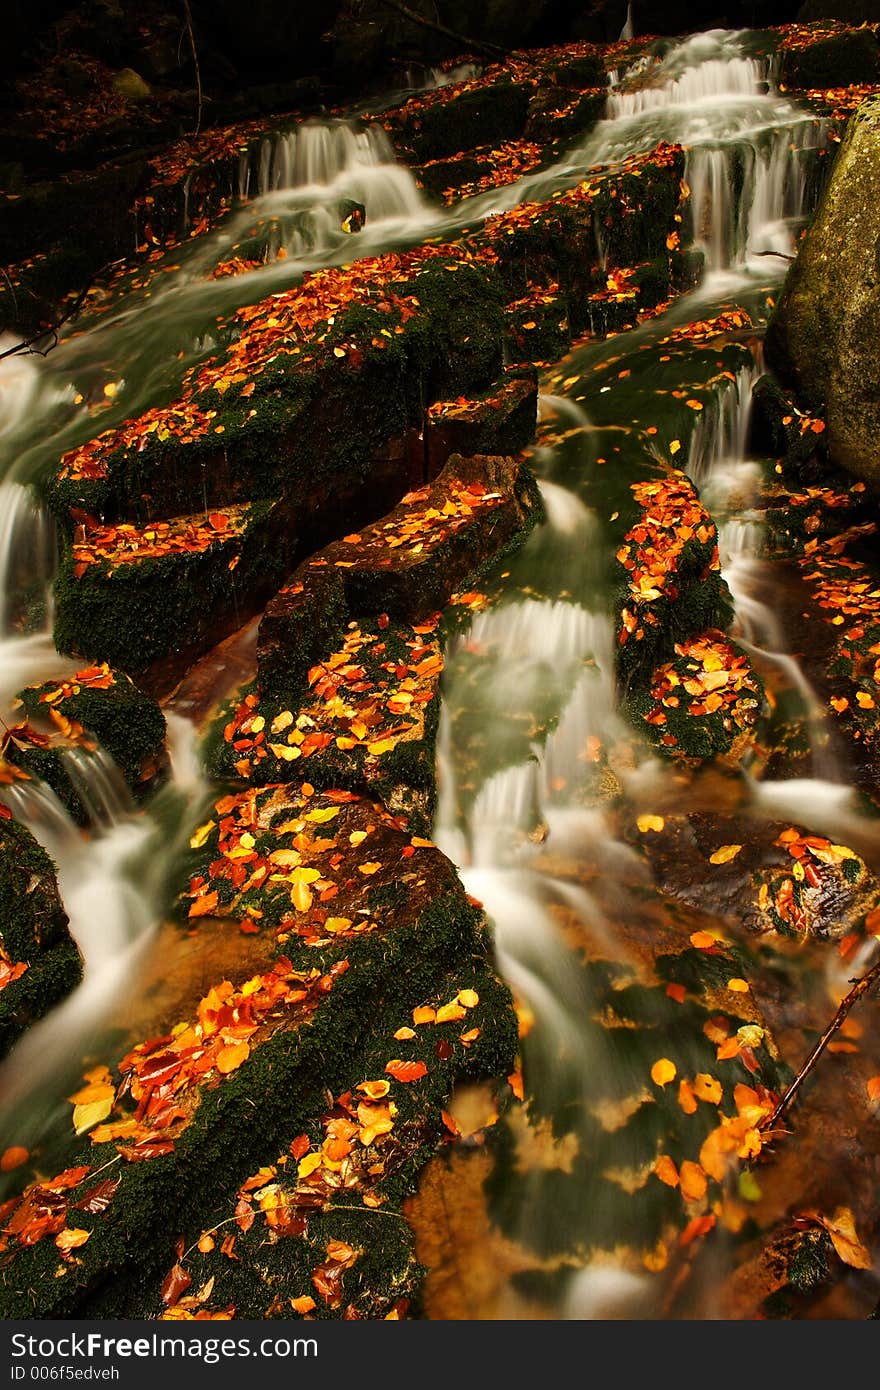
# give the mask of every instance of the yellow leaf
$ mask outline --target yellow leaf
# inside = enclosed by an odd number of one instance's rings
[[[317,808],[307,813],[305,819],[310,822],[321,824],[329,822],[338,816],[340,811],[340,806],[332,806],[323,808]]]
[[[291,891],[291,901],[295,909],[300,912],[304,913],[308,911],[313,901],[313,896],[310,889],[307,884],[300,881],[295,882]]]
[[[869,1270],[872,1266],[871,1256],[858,1237],[855,1227],[854,1215],[850,1209],[842,1206],[837,1208],[830,1218],[816,1212],[803,1213],[825,1228],[839,1257],[851,1267]]]
[[[86,1104],[76,1105],[73,1112],[73,1125],[77,1135],[81,1134],[108,1117],[114,1103],[112,1094],[105,1099],[96,1101]]]
[[[679,451],[681,447],[681,442],[677,439],[673,439],[670,444],[670,452],[673,456]]]
[[[385,738],[367,744],[369,753],[375,756],[379,756],[392,750],[395,746],[395,740],[390,738]]]
[[[649,831],[659,832],[663,830],[665,822],[663,817],[650,814],[642,814],[637,819],[637,825],[640,832],[645,833]]]
[[[195,849],[201,848],[205,844],[210,833],[216,822],[212,820],[199,827],[193,834],[189,842],[190,848]]]
[[[223,1074],[228,1074],[240,1067],[250,1054],[250,1047],[247,1041],[226,1045],[219,1052],[216,1061],[217,1069]]]
[[[293,761],[301,756],[301,752],[300,747],[284,745],[276,743],[269,743],[269,747],[272,753],[281,760],[289,761]]]
[[[299,1179],[304,1179],[321,1166],[322,1160],[321,1152],[306,1154],[299,1162],[297,1171]]]
[[[91,1231],[80,1228],[63,1229],[56,1237],[55,1242],[56,1247],[63,1253],[82,1246],[90,1239]]]
[[[274,734],[282,732],[293,723],[294,716],[290,710],[284,710],[277,715],[273,720],[270,727],[270,731]]]
[[[474,1008],[479,1002],[479,996],[476,991],[469,989],[460,990],[457,996],[458,1002],[468,1009]]]
[[[694,1077],[693,1088],[694,1092],[698,1099],[707,1103],[716,1104],[720,1103],[723,1089],[721,1084],[717,1079],[706,1073],[699,1073]]]
[[[87,1085],[68,1098],[75,1105],[85,1105],[113,1097],[115,1089],[111,1083],[103,1081],[93,1082]]]
[[[380,862],[371,861],[358,866],[359,872],[368,876],[371,876],[380,870],[382,866]]]
[[[745,993],[749,992],[749,986],[747,982],[740,978],[733,978],[727,981],[727,988],[736,993]]]
[[[466,1010],[459,1005],[455,1000],[440,1007],[436,1013],[436,1023],[441,1024],[450,1021],[456,1021],[466,1017]]]
[[[731,861],[738,855],[742,848],[741,844],[721,845],[710,857],[709,862],[714,865],[718,865],[727,863]]]
[[[652,1066],[651,1073],[651,1077],[654,1083],[659,1086],[664,1086],[675,1078],[677,1069],[674,1063],[670,1060],[666,1058],[661,1058]]]

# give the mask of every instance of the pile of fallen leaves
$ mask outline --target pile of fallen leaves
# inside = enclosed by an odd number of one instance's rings
[[[75,578],[81,578],[91,564],[114,566],[181,553],[202,553],[216,543],[240,537],[245,532],[251,507],[246,504],[198,516],[180,517],[139,526],[128,523],[101,525],[90,519],[80,527],[72,548]]]
[[[823,890],[830,878],[839,870],[847,876],[851,873],[860,879],[865,873],[865,865],[855,853],[846,846],[832,843],[827,838],[806,833],[794,827],[789,827],[779,834],[774,844],[785,849],[792,861],[790,872],[762,873],[757,905],[776,929],[784,933],[801,935],[806,933],[810,925],[811,890]]]
[[[686,720],[704,721],[709,716],[721,722],[728,744],[741,735],[748,735],[757,721],[762,704],[762,691],[747,659],[720,631],[709,631],[676,646],[674,659],[658,667],[653,674],[650,687],[652,707],[644,716],[645,722],[658,733],[661,744],[671,750],[679,748],[686,756],[692,746],[693,734],[687,727]]]
[[[437,642],[432,639],[438,619],[408,629],[390,628],[387,615],[380,615],[376,625],[351,623],[342,648],[308,671],[311,698],[296,712],[284,707],[266,711],[257,692],[251,692],[241,701],[224,728],[224,739],[237,756],[234,765],[237,775],[247,780],[269,755],[285,763],[307,758],[333,745],[342,752],[359,749],[372,760],[391,752],[403,738],[412,737],[422,727],[424,706],[434,699],[443,663]],[[395,639],[393,656],[384,634]]]
[[[713,546],[705,571],[721,571],[714,524],[703,507],[691,482],[684,475],[675,474],[665,478],[631,484],[631,490],[642,511],[639,521],[629,529],[615,557],[626,572],[630,604],[621,610],[618,642],[622,647],[631,637],[637,641],[644,638],[644,623],[656,626],[661,621],[650,605],[661,599],[673,602],[679,597],[679,576],[686,549],[694,543],[702,547]]]
[[[543,147],[528,141],[510,141],[488,151],[464,152],[458,156],[457,160],[470,159],[476,156],[487,166],[486,172],[476,179],[443,189],[442,200],[447,206],[458,200],[468,198],[488,189],[501,187],[516,181],[539,165],[544,155]],[[445,160],[430,162],[422,167],[427,170],[435,163],[453,166],[456,160]]]
[[[196,1019],[179,1024],[167,1035],[138,1044],[120,1063],[121,1080],[116,1085],[107,1066],[99,1065],[84,1075],[85,1084],[71,1097],[73,1130],[79,1135],[88,1133],[92,1144],[114,1143],[117,1153],[97,1169],[85,1164],[69,1169],[51,1179],[38,1179],[0,1208],[0,1249],[34,1244],[51,1235],[63,1256],[86,1243],[93,1231],[67,1226],[77,1209],[100,1215],[110,1204],[120,1181],[118,1175],[103,1179],[74,1201],[74,1190],[95,1179],[116,1161],[144,1162],[170,1153],[198,1105],[198,1088],[207,1081],[217,1081],[237,1070],[272,1027],[289,1027],[309,1016],[348,964],[338,961],[327,976],[316,971],[294,972],[289,961],[281,957],[270,972],[255,976],[237,988],[228,980],[211,989],[199,1004]]]
[[[746,310],[739,307],[721,310],[717,315],[705,320],[699,320],[677,327],[659,340],[662,345],[682,342],[691,345],[711,342],[715,339],[735,333],[742,329],[752,327],[752,321]]]
[[[383,912],[371,909],[372,889],[399,881],[402,860],[408,860],[431,843],[416,836],[401,839],[402,821],[390,815],[381,805],[341,789],[318,793],[306,782],[297,792],[287,785],[253,788],[218,799],[212,819],[197,829],[190,842],[193,850],[206,850],[183,898],[190,919],[213,915],[234,917],[245,932],[256,932],[264,918],[276,928],[277,938],[283,945],[293,934],[309,946],[323,946],[337,939],[375,930]]]
[[[301,284],[236,310],[226,326],[232,340],[223,352],[186,373],[179,398],[167,405],[154,407],[66,453],[61,458],[60,478],[93,479],[105,476],[108,457],[119,449],[143,450],[153,435],[162,443],[172,437],[188,442],[225,429],[212,423],[227,392],[242,402],[253,395],[258,377],[281,357],[295,359],[291,365],[303,366],[327,357],[346,358],[355,368],[361,364],[365,347],[382,351],[420,307],[414,294],[397,294],[390,286],[398,280],[414,277],[427,262],[442,256],[462,257],[454,248],[426,245],[405,253],[366,258],[345,267],[335,267],[306,274]],[[363,343],[327,343],[335,317],[348,308],[367,306],[388,317],[388,325]]]

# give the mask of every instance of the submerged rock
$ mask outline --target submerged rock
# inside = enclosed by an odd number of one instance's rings
[[[877,287],[880,270],[880,98],[865,100],[851,121],[824,196],[788,278],[776,312],[768,328],[766,347],[768,361],[785,381],[793,386],[809,408],[824,409],[829,452],[836,463],[876,486],[880,484],[880,458],[876,449],[880,428],[880,294]]]

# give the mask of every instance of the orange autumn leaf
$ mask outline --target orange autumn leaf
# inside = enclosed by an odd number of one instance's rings
[[[869,1269],[873,1266],[870,1254],[857,1235],[854,1216],[850,1208],[840,1206],[830,1218],[817,1211],[801,1213],[801,1220],[814,1222],[826,1230],[838,1255],[846,1264],[859,1269]]]
[[[880,1100],[880,1076],[874,1076],[867,1081],[866,1088],[868,1099],[872,1102]]]
[[[654,1168],[655,1175],[666,1185],[674,1188],[679,1185],[679,1175],[675,1164],[669,1155],[664,1154],[657,1159]]]
[[[681,1165],[679,1175],[682,1196],[689,1201],[700,1201],[705,1196],[707,1189],[707,1177],[700,1165],[690,1160],[684,1160]]]
[[[218,904],[218,894],[215,890],[199,897],[191,904],[188,914],[190,918],[209,914],[214,911]]]
[[[23,1146],[17,1145],[9,1147],[5,1150],[0,1158],[0,1171],[6,1172],[11,1171],[21,1166],[28,1161],[29,1155],[28,1149]]]
[[[250,1054],[250,1047],[247,1041],[224,1046],[217,1055],[216,1064],[218,1070],[223,1074],[228,1074],[240,1067]]]
[[[680,1107],[685,1114],[691,1114],[695,1113],[698,1107],[693,1086],[687,1079],[684,1078],[680,1081],[678,1095],[678,1103]]]
[[[417,1080],[427,1074],[427,1065],[422,1061],[406,1061],[398,1059],[394,1059],[386,1065],[385,1071],[395,1079],[403,1083],[409,1083]]]
[[[653,1082],[657,1085],[661,1087],[674,1080],[676,1073],[676,1066],[672,1061],[666,1058],[661,1058],[651,1067],[651,1077]]]

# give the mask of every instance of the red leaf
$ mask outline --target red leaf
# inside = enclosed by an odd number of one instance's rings
[[[161,1287],[161,1297],[167,1306],[174,1306],[192,1282],[191,1278],[179,1263],[176,1263],[168,1273]]]

